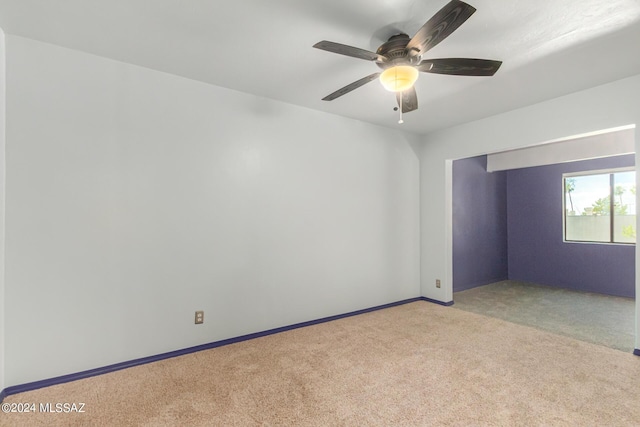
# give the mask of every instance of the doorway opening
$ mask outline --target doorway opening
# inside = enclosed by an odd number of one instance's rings
[[[452,263],[453,297],[456,307],[477,312],[626,351],[633,351],[635,332],[635,205],[636,197],[635,179],[615,186],[612,195],[600,195],[585,186],[579,198],[575,185],[568,193],[573,206],[566,205],[567,177],[592,171],[635,170],[635,128],[630,126],[592,135],[506,152],[455,160],[452,166]],[[607,201],[614,210],[614,220],[627,224],[625,242],[570,241],[566,239],[566,224],[606,223],[605,212],[597,207]]]

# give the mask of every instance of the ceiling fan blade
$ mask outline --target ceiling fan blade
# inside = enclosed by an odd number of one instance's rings
[[[370,75],[356,81],[328,95],[321,100],[325,101],[331,101],[348,93],[372,81],[377,79],[381,73],[374,73]]]
[[[419,55],[424,53],[435,46],[451,34],[471,16],[477,9],[459,0],[452,0],[423,25],[408,43],[406,48],[410,55]]]
[[[317,43],[312,47],[343,55],[357,58],[372,61],[376,61],[381,62],[387,60],[387,58],[379,54],[355,47],[324,40]]]
[[[417,94],[415,89],[416,88],[412,87],[402,92],[396,92],[396,98],[399,106],[402,105],[402,112],[407,113],[418,109],[418,103]],[[400,98],[402,95],[402,103],[400,103]]]
[[[464,58],[445,58],[441,59],[431,59],[420,62],[416,68],[420,71],[438,74],[468,76],[493,76],[501,66],[502,62],[493,60]]]

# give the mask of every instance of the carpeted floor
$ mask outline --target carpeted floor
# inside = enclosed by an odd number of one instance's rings
[[[454,293],[454,302],[456,308],[505,320],[524,325],[532,326],[540,329],[627,352],[633,352],[635,335],[635,299],[625,298],[544,286],[523,282],[509,280]]]
[[[165,425],[198,426],[375,426],[478,425],[631,426],[640,424],[640,357],[544,331],[457,309],[424,302],[416,302],[404,305],[136,367],[96,377],[7,397],[4,402],[81,402],[86,404],[82,414],[29,413],[0,414],[0,426],[56,425],[73,426],[161,426]]]

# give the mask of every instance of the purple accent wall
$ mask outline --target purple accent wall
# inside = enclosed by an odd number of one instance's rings
[[[453,178],[452,183],[453,199],[453,291],[455,292],[508,279],[507,222],[507,185],[505,172],[487,173],[486,168],[487,159],[485,155],[472,158],[458,160],[453,162]]]
[[[635,245],[563,243],[562,202],[563,192],[562,173],[634,166],[634,154],[607,158],[512,170],[507,172],[508,273],[509,279],[525,281],[539,284],[626,297],[635,297]]]

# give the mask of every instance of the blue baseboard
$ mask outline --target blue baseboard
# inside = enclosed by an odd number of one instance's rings
[[[454,305],[454,301],[444,302],[432,299],[425,297],[419,297],[419,301],[420,300],[436,304],[444,306],[450,306]]]
[[[634,349],[634,350],[633,354],[637,356],[640,356],[640,349]]]
[[[61,384],[108,373],[132,367],[188,354],[270,335],[340,319],[418,301],[425,301],[446,306],[453,305],[453,300],[446,303],[423,297],[417,297],[347,313],[295,324],[209,343],[187,348],[110,365],[80,372],[28,383],[9,387],[0,392],[0,403],[7,396],[54,385]]]

